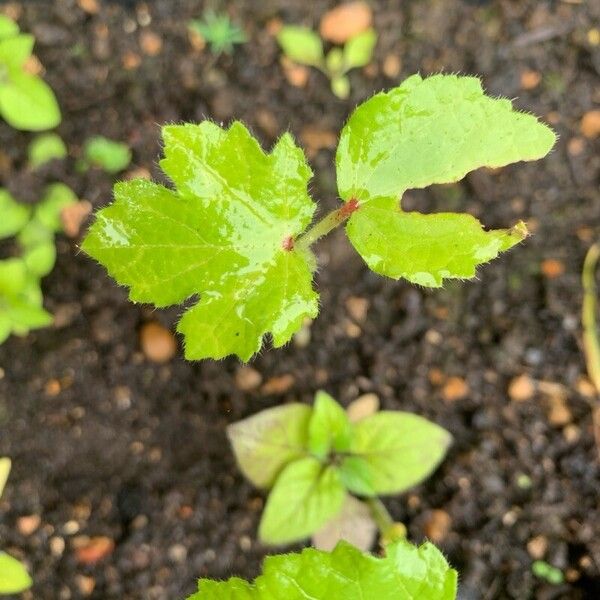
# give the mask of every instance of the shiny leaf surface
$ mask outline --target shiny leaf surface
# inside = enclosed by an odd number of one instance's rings
[[[439,287],[445,278],[465,278],[474,276],[476,266],[490,260],[522,239],[526,231],[523,223],[511,230],[483,231],[481,225],[471,216],[444,213],[431,215],[403,212],[400,205],[401,196],[408,189],[458,181],[470,171],[484,166],[496,168],[521,160],[535,160],[547,154],[555,142],[555,134],[534,117],[514,110],[510,100],[485,97],[478,78],[449,75],[437,75],[424,79],[415,74],[394,90],[376,95],[356,109],[343,130],[336,158],[338,188],[341,199],[358,201],[359,209],[350,217],[347,227],[348,237],[372,270],[397,279],[403,277],[421,285]]]
[[[201,578],[198,592],[188,600],[336,600],[455,600],[457,591],[457,572],[450,568],[442,553],[429,542],[417,548],[405,541],[399,541],[386,547],[386,557],[380,558],[364,553],[345,542],[340,542],[331,553],[310,548],[298,553],[270,556],[265,559],[262,574],[251,585],[236,577],[222,583]]]
[[[25,225],[29,218],[29,208],[17,202],[7,190],[0,188],[0,214],[2,217],[0,220],[0,239],[10,237],[16,235]]]
[[[165,156],[160,165],[176,186],[174,190],[143,180],[123,182],[115,187],[115,203],[100,211],[83,245],[84,250],[102,263],[119,283],[129,286],[131,300],[165,306],[180,303],[200,293],[200,299],[181,319],[177,329],[185,335],[185,350],[187,359],[220,358],[233,353],[246,361],[261,348],[263,335],[271,333],[275,347],[285,344],[306,318],[317,316],[317,295],[312,288],[313,254],[293,248],[293,240],[310,222],[315,207],[307,192],[307,184],[312,174],[301,151],[287,134],[282,136],[270,154],[264,153],[257,142],[241,123],[234,123],[227,131],[208,121],[198,125],[166,126],[163,130]]]

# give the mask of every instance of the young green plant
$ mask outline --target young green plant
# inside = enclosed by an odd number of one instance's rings
[[[0,595],[18,594],[32,586],[32,581],[24,566],[17,560],[8,554],[0,551]],[[0,457],[0,497],[1,497],[11,469],[11,462],[9,458]]]
[[[128,145],[124,143],[111,140],[103,136],[95,136],[86,140],[83,149],[83,156],[78,163],[78,169],[84,171],[91,167],[96,167],[102,169],[111,174],[116,174],[128,167],[132,158],[131,151]]]
[[[208,9],[203,15],[203,18],[189,21],[188,27],[192,33],[201,37],[205,42],[209,44],[212,53],[218,56],[223,53],[232,55],[235,45],[243,44],[247,42],[247,38],[243,30],[233,23],[227,14],[218,14]]]
[[[251,583],[236,577],[223,581],[204,579],[199,580],[199,591],[187,600],[407,600],[456,600],[458,573],[449,566],[441,552],[432,544],[427,542],[417,548],[402,539],[387,546],[383,557],[377,557],[364,553],[345,542],[340,542],[331,553],[309,548],[297,553],[269,556],[264,561],[262,574]]]
[[[349,39],[342,48],[334,47],[325,55],[322,38],[310,28],[299,26],[283,26],[277,36],[278,42],[287,58],[296,63],[317,68],[327,76],[330,81],[332,92],[339,98],[344,99],[348,97],[350,92],[350,81],[346,75],[350,70],[368,65],[371,60],[377,37],[375,30],[370,28]]]
[[[54,266],[56,258],[54,235],[62,229],[60,214],[65,207],[76,203],[76,197],[72,190],[62,183],[55,183],[47,186],[41,201],[33,209],[16,201],[7,190],[0,188],[0,213],[3,218],[0,224],[0,239],[16,238],[18,254],[0,260],[0,343],[4,342],[10,334],[25,335],[32,329],[48,326],[52,323],[52,317],[43,307],[43,298],[40,285],[43,277],[50,273]]]
[[[344,409],[327,393],[321,391],[316,394],[314,408],[297,402],[265,410],[228,427],[227,433],[241,471],[257,487],[270,490],[259,528],[259,537],[264,543],[279,544],[297,542],[317,532],[339,516],[350,500],[350,515],[346,509],[347,519],[360,509],[349,495],[362,497],[383,539],[393,538],[397,528],[378,497],[382,495],[398,494],[418,484],[430,475],[444,457],[451,440],[450,434],[440,427],[414,414],[397,411],[380,411],[352,423]]]
[[[26,62],[30,59],[34,43],[34,37],[29,34],[20,33],[18,25],[5,15],[0,15],[0,116],[10,125],[19,130],[37,131],[50,129],[58,125],[61,119],[60,110],[54,94],[49,86],[39,77],[28,72],[26,68]]]
[[[122,181],[115,186],[115,202],[99,212],[81,247],[101,263],[120,284],[130,287],[130,300],[166,308],[199,297],[183,315],[177,328],[184,336],[187,359],[221,358],[234,353],[246,362],[261,348],[265,334],[270,334],[275,348],[286,344],[307,318],[317,316],[319,296],[312,284],[317,262],[311,246],[320,238],[342,225],[355,249],[374,273],[428,287],[441,287],[445,280],[473,278],[477,268],[523,240],[528,232],[522,221],[507,229],[486,230],[473,215],[447,212],[428,214],[404,211],[400,202],[406,190],[459,181],[469,172],[480,167],[498,168],[517,161],[538,159],[546,155],[555,143],[555,133],[532,115],[515,111],[510,101],[485,96],[479,78],[451,75],[413,76],[391,91],[377,94],[356,109],[341,132],[336,158],[337,185],[342,204],[310,227],[316,207],[306,188],[312,175],[304,154],[287,132],[278,140],[271,153],[265,153],[243,124],[235,122],[227,129],[207,120],[199,124],[169,125],[162,128],[165,158],[159,164],[175,186],[171,188],[145,180]]]

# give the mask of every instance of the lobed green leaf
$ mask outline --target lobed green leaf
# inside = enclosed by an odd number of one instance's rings
[[[312,174],[303,154],[288,134],[281,137],[270,154],[266,154],[244,126],[236,121],[227,131],[208,121],[198,125],[167,126],[163,128],[165,157],[160,164],[176,187],[176,191],[144,180],[122,182],[115,187],[115,203],[99,212],[82,248],[107,267],[110,273],[119,283],[130,286],[130,300],[164,306],[180,303],[200,293],[200,299],[181,319],[177,330],[185,335],[185,351],[187,359],[220,358],[234,353],[246,361],[260,349],[264,335],[271,333],[275,347],[285,344],[306,318],[316,316],[318,295],[312,288],[312,266],[315,260],[310,252],[293,248],[293,240],[310,222],[315,207],[307,192],[307,184]]]
[[[400,200],[405,190],[458,181],[468,172],[483,166],[496,168],[521,160],[535,160],[547,154],[555,143],[555,134],[533,116],[515,111],[509,100],[490,98],[484,94],[479,78],[450,75],[436,75],[423,79],[416,74],[391,91],[378,94],[357,108],[343,129],[336,157],[338,190],[342,199],[356,201],[359,207],[349,219],[347,230],[350,240],[372,270],[397,279],[403,277],[418,284],[435,287],[442,285],[444,279],[473,277],[476,266],[490,260],[522,239],[527,232],[523,223],[512,229],[486,232],[472,216],[445,213],[430,215],[406,213],[401,209]]]
[[[455,600],[457,591],[457,573],[449,565],[439,550],[428,542],[417,548],[405,541],[399,541],[386,547],[386,557],[378,558],[362,552],[345,542],[340,542],[331,553],[308,548],[299,553],[270,556],[265,559],[262,573],[252,585],[236,577],[222,583],[201,578],[198,592],[188,600],[307,600],[432,600]]]

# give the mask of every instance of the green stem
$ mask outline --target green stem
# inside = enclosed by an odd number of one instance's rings
[[[600,345],[597,333],[596,306],[596,301],[597,292],[595,280],[595,271],[597,262],[600,255],[600,246],[597,244],[593,244],[588,251],[584,263],[582,274],[582,281],[584,293],[582,309],[583,343],[586,362],[588,373],[598,393],[600,393]]]
[[[597,290],[595,278],[596,265],[600,256],[600,245],[594,243],[589,249],[586,255],[582,272],[582,282],[584,294],[582,308],[583,344],[587,370],[588,374],[594,385],[598,394],[600,394],[600,342],[598,337],[596,313],[597,309]],[[598,452],[600,457],[600,406],[592,406],[592,413],[593,431]]]
[[[393,519],[384,505],[379,498],[368,498],[366,503],[370,510],[372,516],[379,530],[382,537],[386,536],[386,535],[394,525]]]
[[[358,201],[354,199],[349,199],[342,206],[326,215],[297,240],[296,245],[299,249],[306,250],[319,239],[329,233],[348,219],[352,213],[359,209]]]

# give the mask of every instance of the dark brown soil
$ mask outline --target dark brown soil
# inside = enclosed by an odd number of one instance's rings
[[[180,355],[163,367],[147,362],[138,345],[138,329],[151,319],[173,328],[179,311],[136,306],[74,243],[60,239],[58,267],[43,283],[47,307],[58,316],[56,326],[0,346],[0,453],[15,460],[11,483],[1,504],[0,545],[25,558],[36,580],[31,599],[50,600],[88,597],[100,600],[175,600],[194,591],[196,577],[255,576],[267,549],[255,540],[263,498],[238,472],[223,433],[226,424],[266,407],[294,399],[309,402],[321,386],[345,403],[365,392],[377,393],[385,407],[418,412],[450,430],[456,441],[445,463],[425,485],[386,502],[394,516],[407,524],[412,539],[419,542],[432,527],[432,509],[448,512],[452,525],[439,544],[461,575],[461,599],[600,598],[600,467],[592,432],[589,398],[579,379],[586,374],[580,347],[580,271],[585,250],[600,232],[600,142],[580,137],[579,122],[585,112],[600,106],[600,47],[588,32],[600,23],[600,4],[590,1],[499,0],[495,1],[398,0],[373,2],[380,37],[373,68],[352,73],[352,96],[346,103],[333,98],[322,75],[312,71],[306,89],[291,87],[282,74],[277,46],[265,27],[271,18],[312,25],[333,2],[235,0],[221,3],[246,29],[251,42],[214,62],[209,52],[194,52],[187,38],[186,21],[202,13],[202,1],[99,2],[100,13],[89,16],[73,0],[25,1],[20,24],[37,35],[36,50],[64,110],[61,132],[73,156],[33,174],[24,165],[29,136],[0,124],[2,183],[25,201],[34,201],[44,181],[63,180],[98,207],[110,200],[112,178],[98,171],[77,175],[73,160],[86,137],[98,133],[130,143],[136,164],[158,177],[159,123],[207,118],[244,120],[268,147],[287,128],[299,137],[307,125],[337,132],[356,103],[415,71],[480,73],[489,92],[517,98],[518,106],[549,118],[561,136],[555,152],[541,162],[471,175],[459,185],[410,194],[409,203],[422,210],[457,209],[476,213],[489,227],[507,226],[524,217],[536,233],[520,247],[482,270],[477,281],[453,283],[441,291],[428,291],[371,275],[339,231],[319,246],[322,310],[305,348],[265,349],[251,364],[265,379],[291,374],[294,384],[284,394],[242,393],[235,384],[238,360],[187,364]],[[336,205],[332,151],[322,150],[313,159],[313,193],[327,209]],[[96,565],[79,565],[74,551],[82,536],[107,536],[115,541],[115,551]],[[546,542],[545,560],[566,572],[569,582],[553,587],[532,575],[530,550]],[[539,388],[531,399],[519,402],[509,399],[508,384],[517,376],[528,375]],[[345,303],[351,295],[368,299],[370,307],[358,338]],[[444,380],[451,376],[464,379],[469,387],[463,399],[444,400]],[[164,46],[157,56],[144,55],[138,42],[143,31],[159,34]],[[402,58],[401,76],[390,80],[381,70],[389,53]],[[18,532],[19,517],[39,514],[42,525],[29,536]],[[541,83],[529,92],[520,87],[525,69],[541,73]],[[547,259],[559,260],[566,270],[557,277],[545,277],[541,265]],[[131,71],[122,66],[127,52],[139,55],[142,63]],[[557,395],[566,397],[562,420],[550,412]]]

